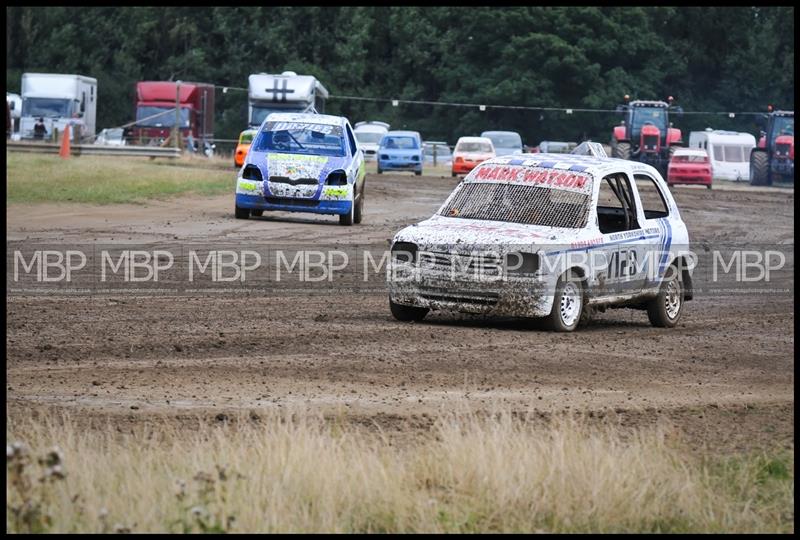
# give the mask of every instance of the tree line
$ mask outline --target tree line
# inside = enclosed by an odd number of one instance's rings
[[[769,105],[793,110],[794,88],[794,7],[372,7],[7,7],[7,91],[19,93],[21,76],[26,71],[84,74],[98,79],[98,128],[121,125],[134,119],[135,83],[141,80],[187,80],[246,88],[249,73],[293,71],[316,76],[333,95],[343,95],[484,104],[613,109],[627,93],[634,99],[665,99],[671,94],[685,110],[718,111],[762,111]],[[347,116],[353,122],[369,119],[388,121],[395,128],[419,130],[425,139],[453,142],[461,135],[475,135],[488,128],[519,131],[527,145],[544,140],[593,140],[608,142],[619,114],[502,110],[369,102],[329,99],[325,112]],[[235,138],[247,123],[247,93],[217,91],[215,133],[218,138]],[[700,116],[687,115],[672,121],[686,132],[707,127],[758,132],[754,117]]]

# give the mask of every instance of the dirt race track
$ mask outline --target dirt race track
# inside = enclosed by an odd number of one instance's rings
[[[733,296],[700,295],[687,305],[679,328],[651,328],[644,311],[612,310],[596,315],[589,325],[567,335],[531,330],[517,320],[432,314],[423,323],[403,324],[391,319],[386,294],[361,293],[299,294],[244,298],[240,296],[7,296],[7,409],[10,414],[45,406],[113,417],[125,422],[155,417],[181,418],[196,413],[214,418],[240,411],[294,408],[348,414],[367,423],[420,426],[441,411],[464,405],[474,408],[500,406],[549,412],[583,410],[624,414],[634,423],[664,416],[677,422],[696,442],[741,448],[764,444],[793,445],[793,256],[782,284],[792,293]],[[294,242],[326,248],[333,243],[385,243],[403,226],[430,216],[456,183],[454,179],[411,175],[369,175],[364,224],[350,228],[339,227],[335,217],[284,213],[246,221],[233,220],[232,196],[154,201],[146,204],[97,207],[81,205],[14,205],[7,208],[8,241],[55,242],[169,241]],[[793,190],[731,186],[710,190],[681,186],[673,190],[695,244],[730,241],[781,244],[793,252]]]

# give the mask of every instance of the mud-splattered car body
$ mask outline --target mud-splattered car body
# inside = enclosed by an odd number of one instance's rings
[[[565,154],[529,154],[491,158],[473,169],[457,187],[433,217],[403,229],[394,236],[388,272],[390,302],[394,315],[401,320],[419,320],[429,309],[523,317],[548,317],[556,311],[554,290],[561,280],[576,278],[579,295],[577,309],[612,306],[647,307],[659,293],[669,267],[679,266],[680,301],[691,299],[691,255],[688,250],[688,232],[664,180],[653,166],[624,160]],[[620,210],[597,199],[608,195],[606,185],[619,188]],[[646,197],[644,205],[640,190]]]
[[[238,176],[235,199],[236,218],[245,218],[251,215],[260,215],[264,211],[284,211],[339,215],[341,224],[360,223],[362,211],[366,168],[362,151],[358,148],[349,121],[343,117],[315,114],[272,113],[266,117],[252,143]]]

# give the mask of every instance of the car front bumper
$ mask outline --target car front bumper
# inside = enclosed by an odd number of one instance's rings
[[[264,182],[255,181],[238,178],[235,198],[236,207],[255,210],[296,212],[341,215],[349,214],[353,204],[353,185],[333,186],[323,186],[318,198],[308,197],[279,197],[272,194],[265,194]]]
[[[499,316],[529,317],[533,318],[548,316],[552,309],[555,280],[548,276],[535,275],[528,277],[482,278],[478,276],[454,276],[447,272],[421,271],[410,266],[397,263],[390,265],[389,294],[391,301],[397,304],[455,312]]]
[[[385,160],[378,158],[378,167],[382,170],[410,170],[420,172],[422,171],[422,163],[418,161],[392,160]]]

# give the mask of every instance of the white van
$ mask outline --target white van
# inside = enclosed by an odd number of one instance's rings
[[[690,132],[689,147],[706,150],[709,158],[713,180],[749,181],[749,162],[751,150],[757,144],[754,136],[748,133],[714,130],[709,128],[704,131]]]
[[[355,124],[353,130],[358,146],[363,150],[366,161],[373,161],[377,160],[377,153],[381,138],[390,130],[390,124],[379,121],[363,121]]]

